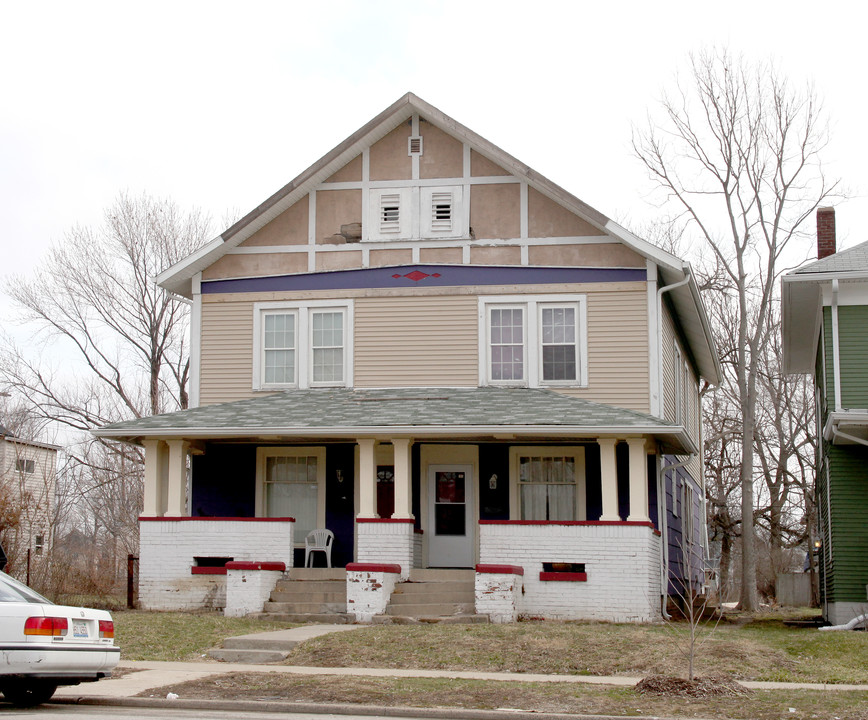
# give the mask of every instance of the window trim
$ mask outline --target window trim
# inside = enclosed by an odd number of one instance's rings
[[[326,447],[298,446],[257,446],[256,465],[255,516],[259,518],[267,518],[265,485],[266,473],[266,460],[271,457],[300,457],[315,456],[317,461],[317,512],[316,527],[325,528],[326,500]],[[304,547],[304,540],[297,542],[294,536],[293,541],[293,547]]]
[[[575,463],[576,483],[576,500],[575,517],[576,521],[587,521],[585,446],[543,446],[510,446],[509,451],[510,495],[510,519],[516,521],[521,520],[519,468],[521,458],[528,456],[553,457],[572,457]],[[556,524],[563,521],[536,521]]]
[[[353,379],[353,345],[354,305],[351,300],[325,300],[321,301],[299,302],[285,301],[254,303],[253,336],[252,385],[253,391],[267,391],[289,389],[307,389],[313,387],[352,387]],[[313,382],[313,371],[312,314],[320,310],[331,311],[342,311],[344,318],[343,348],[344,352],[343,362],[344,376],[343,381]],[[264,341],[264,318],[267,314],[296,313],[296,358],[295,379],[294,383],[266,383],[264,367],[265,356]]]
[[[504,386],[542,388],[576,387],[587,388],[589,383],[588,372],[587,309],[587,296],[583,294],[554,294],[550,295],[518,295],[482,296],[478,297],[479,347],[479,386]],[[542,376],[542,308],[573,306],[576,310],[577,333],[576,338],[576,380],[544,380]],[[523,307],[525,320],[524,356],[525,360],[525,377],[520,381],[516,380],[504,381],[491,379],[490,309],[497,307]],[[532,349],[529,344],[532,338],[535,345]]]

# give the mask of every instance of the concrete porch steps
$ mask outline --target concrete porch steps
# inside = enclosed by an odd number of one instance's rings
[[[264,603],[263,612],[254,616],[262,619],[268,619],[294,623],[344,624],[353,622],[353,617],[347,614],[346,581],[346,571],[342,569],[294,568],[288,572],[288,577],[279,580],[271,594],[269,601]]]
[[[475,574],[473,570],[443,569],[411,569],[409,581],[396,584],[385,614],[374,618],[373,622],[381,624],[393,623],[402,624],[429,622],[473,623],[488,622],[488,616],[475,614]]]

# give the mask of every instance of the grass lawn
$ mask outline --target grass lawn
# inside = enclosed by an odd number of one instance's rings
[[[640,715],[676,716],[688,718],[813,718],[819,720],[868,720],[868,692],[807,690],[757,691],[738,697],[690,699],[639,695],[633,688],[556,683],[485,682],[463,680],[324,677],[258,673],[220,675],[144,693],[164,697],[169,690],[184,698],[216,698],[323,703],[344,703],[418,707],[509,708],[531,711],[631,716]],[[678,648],[678,633],[666,625],[626,625],[584,622],[523,622],[510,625],[436,625],[368,626],[349,633],[336,633],[307,641],[293,650],[286,662],[293,665],[474,670],[589,675],[686,674],[686,662]],[[868,632],[824,632],[786,627],[781,613],[767,613],[722,623],[706,634],[697,656],[697,675],[723,675],[742,680],[868,684]],[[208,614],[114,612],[122,660],[196,660],[227,636],[278,629],[288,625]]]
[[[243,618],[228,618],[219,613],[144,612],[123,610],[111,613],[115,623],[115,642],[121,649],[122,660],[189,661],[202,659],[208,649],[220,646],[224,638],[245,634],[282,629],[294,626],[283,623]]]

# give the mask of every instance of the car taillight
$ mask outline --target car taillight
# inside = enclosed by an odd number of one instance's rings
[[[114,625],[113,621],[109,620],[99,620],[99,638],[114,638]]]
[[[31,617],[26,620],[24,630],[25,636],[65,636],[68,631],[68,622],[66,618],[52,617]]]

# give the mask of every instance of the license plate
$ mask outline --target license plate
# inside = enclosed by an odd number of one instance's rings
[[[73,622],[73,638],[88,638],[89,636],[87,625],[85,622]]]

